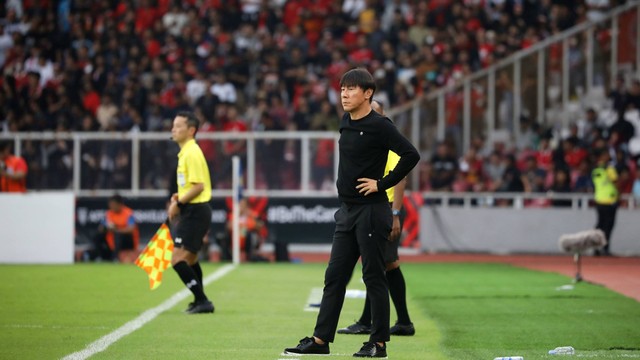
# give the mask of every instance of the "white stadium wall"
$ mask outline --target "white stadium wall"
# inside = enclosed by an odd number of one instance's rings
[[[74,244],[74,219],[75,197],[73,193],[64,193],[36,192],[38,193],[14,194],[0,194],[0,225],[2,249],[0,253],[0,263],[51,264],[67,264],[73,262]]]
[[[434,252],[477,252],[501,254],[522,253],[562,253],[557,241],[561,235],[592,229],[597,221],[595,209],[578,210],[545,208],[541,209],[485,208],[465,208],[424,206],[420,212],[420,241],[423,250]],[[640,211],[624,209],[618,209],[616,221],[612,237],[611,252],[618,255],[640,255]]]

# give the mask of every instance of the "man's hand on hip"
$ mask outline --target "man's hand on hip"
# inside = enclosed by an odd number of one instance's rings
[[[364,193],[365,197],[366,196],[372,193],[378,192],[377,180],[368,178],[360,178],[357,180],[361,183],[355,187],[359,190],[359,193]]]

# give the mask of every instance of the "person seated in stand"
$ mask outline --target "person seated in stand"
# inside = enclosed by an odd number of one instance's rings
[[[268,261],[268,259],[258,254],[258,252],[266,237],[267,228],[261,215],[250,207],[249,202],[246,198],[242,198],[239,203],[239,221],[240,249],[245,252],[245,257],[247,261],[255,262]],[[226,230],[219,242],[221,249],[221,260],[231,260],[232,256],[233,222],[233,212],[229,211],[228,221],[226,226]]]
[[[105,214],[105,217],[98,227],[98,232],[97,239],[95,244],[97,249],[104,248],[105,242],[109,250],[101,252],[109,259],[115,262],[120,262],[120,251],[127,249],[137,251],[139,244],[139,230],[132,209],[124,205],[124,200],[120,195],[116,194],[109,198],[108,203],[108,209]]]

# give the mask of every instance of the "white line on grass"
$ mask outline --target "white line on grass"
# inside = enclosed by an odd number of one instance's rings
[[[50,325],[26,324],[8,324],[6,325],[0,325],[0,327],[7,328],[36,328],[41,329],[45,328],[52,329],[108,329],[108,326],[72,326]]]
[[[322,357],[353,357],[353,355],[351,354],[341,353],[319,354],[300,354],[286,353],[282,352],[279,356],[283,356],[287,358],[279,358],[276,360],[301,360],[296,358],[297,357],[301,357],[303,358],[311,356]]]
[[[170,309],[188,297],[191,293],[188,289],[183,289],[159,305],[146,311],[134,319],[128,322],[119,328],[86,346],[83,350],[65,356],[62,360],[83,360],[103,351],[120,339],[130,334],[155,318],[160,314]],[[207,285],[221,278],[236,267],[230,264],[222,267],[210,275],[203,279],[203,285]]]
[[[318,312],[319,310],[320,305],[323,293],[323,288],[317,287],[315,287],[311,289],[311,290],[305,306],[302,311]]]

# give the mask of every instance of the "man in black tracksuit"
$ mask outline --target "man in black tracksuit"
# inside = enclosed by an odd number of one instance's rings
[[[371,302],[372,314],[372,325],[370,339],[354,357],[387,357],[385,341],[389,341],[389,302],[388,287],[385,275],[385,250],[392,225],[392,213],[385,190],[400,182],[419,161],[420,157],[414,146],[399,133],[391,121],[370,108],[376,84],[370,73],[363,69],[353,69],[344,74],[341,80],[341,99],[345,114],[340,123],[339,164],[337,186],[339,197],[342,203],[335,215],[336,223],[330,260],[325,275],[325,287],[313,337],[305,337],[296,347],[284,349],[287,354],[329,354],[329,342],[333,342],[345,294],[346,288],[359,257],[362,257],[363,277]],[[383,178],[389,149],[399,155],[400,159],[395,169]]]

